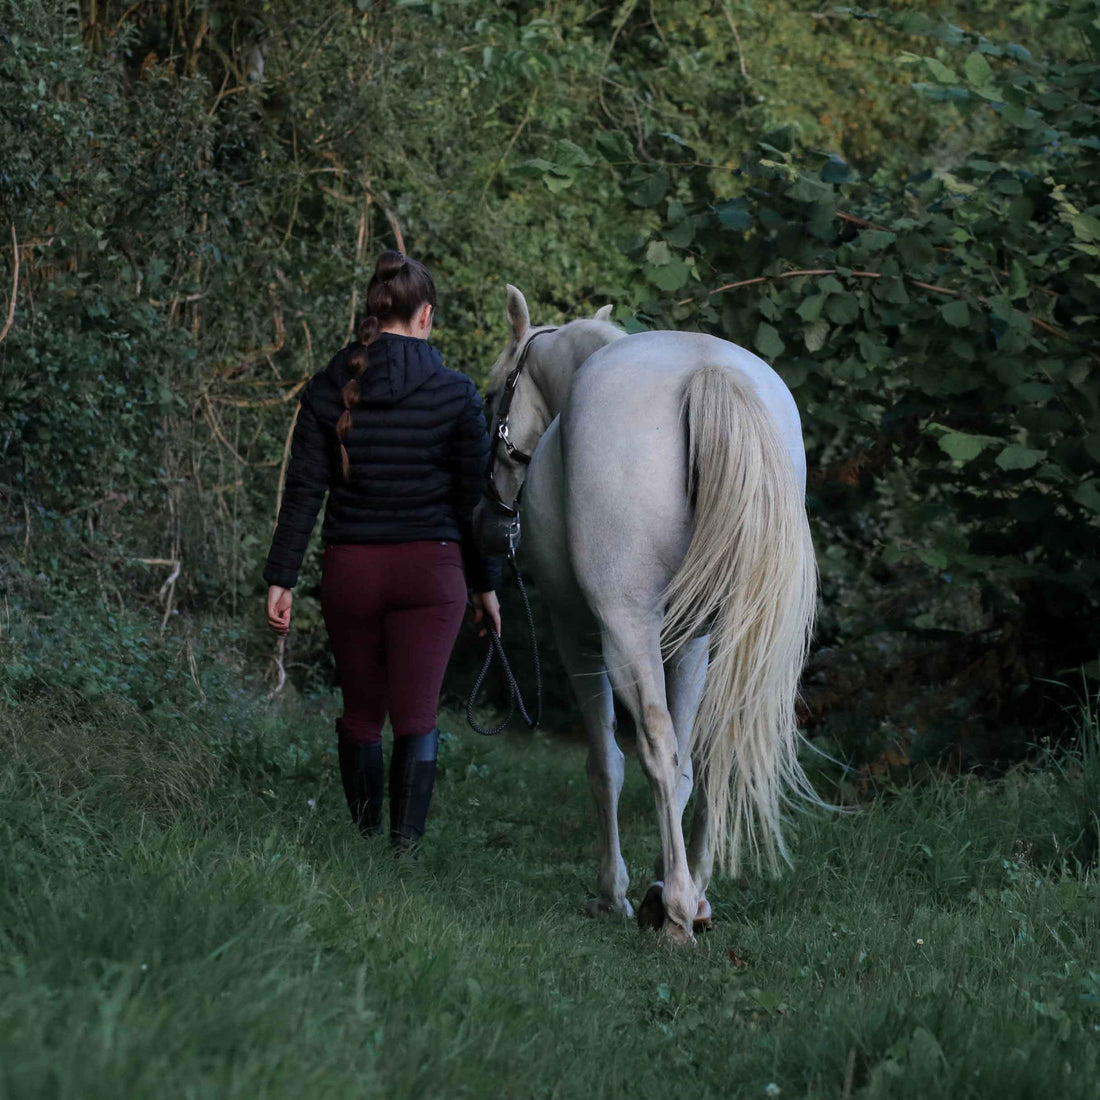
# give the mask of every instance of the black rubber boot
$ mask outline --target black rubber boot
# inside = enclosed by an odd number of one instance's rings
[[[384,793],[384,762],[381,742],[370,744],[348,740],[338,723],[338,752],[341,777],[345,794],[352,819],[365,837],[380,835],[382,831],[382,805]]]
[[[390,803],[391,843],[396,850],[408,850],[416,847],[423,836],[434,784],[437,762],[439,731],[436,727],[424,735],[395,738],[390,767]]]

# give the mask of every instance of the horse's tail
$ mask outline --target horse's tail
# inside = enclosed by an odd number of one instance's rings
[[[747,845],[758,864],[761,847],[772,870],[778,869],[778,857],[791,862],[782,834],[782,805],[792,792],[821,804],[797,759],[796,697],[814,621],[817,571],[801,486],[791,459],[766,408],[749,384],[728,368],[712,365],[693,373],[683,398],[689,438],[689,487],[694,496],[695,529],[685,560],[670,584],[662,639],[670,654],[691,637],[710,632],[710,665],[691,740],[697,785],[702,785],[709,806],[712,843],[718,865],[735,875]]]

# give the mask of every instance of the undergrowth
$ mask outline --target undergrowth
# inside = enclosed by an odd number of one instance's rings
[[[795,867],[776,880],[754,875],[712,887],[717,926],[692,949],[676,949],[629,922],[587,920],[582,907],[594,880],[595,833],[581,747],[546,734],[477,739],[449,714],[426,852],[418,862],[395,862],[384,842],[365,843],[352,826],[338,785],[332,732],[338,695],[266,697],[221,644],[202,650],[203,632],[142,635],[146,659],[124,667],[114,647],[124,635],[102,627],[108,691],[86,692],[76,672],[56,667],[94,649],[77,621],[42,648],[8,630],[0,700],[0,1097],[636,1096],[676,1087],[698,1096],[908,1097],[1093,1097],[1100,1067],[1100,913],[1096,872],[1098,732],[1096,710],[1084,712],[1078,745],[1046,752],[995,780],[926,774],[883,786],[848,813],[796,818]],[[632,758],[620,813],[635,903],[649,882],[658,839],[650,792]],[[173,681],[155,682],[189,638],[196,662]]]

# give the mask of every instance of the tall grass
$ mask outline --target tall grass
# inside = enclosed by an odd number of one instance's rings
[[[1100,911],[1096,871],[1100,745],[1095,708],[1084,713],[1080,744],[991,782],[955,775],[884,790],[853,814],[798,818],[794,869],[776,880],[750,877],[711,890],[718,926],[692,949],[676,949],[629,923],[590,921],[581,914],[594,874],[594,825],[580,747],[547,735],[476,739],[451,716],[425,853],[418,862],[395,862],[384,842],[365,843],[349,821],[336,774],[332,727],[339,700],[325,695],[266,703],[257,684],[247,684],[217,630],[159,643],[128,619],[92,626],[75,619],[43,641],[35,625],[7,645],[0,673],[0,1097],[596,1097],[665,1095],[763,1097],[773,1084],[783,1097],[1094,1097],[1100,1073]],[[630,767],[622,801],[623,841],[637,899],[649,880],[658,841],[651,796],[638,767]]]
[[[780,878],[721,883],[711,892],[719,926],[693,949],[675,949],[628,923],[590,921],[580,914],[593,874],[593,831],[581,749],[520,735],[489,743],[461,733],[447,738],[427,851],[418,863],[395,863],[384,843],[365,843],[350,825],[335,776],[326,699],[263,718],[253,706],[225,736],[226,700],[177,722],[146,717],[132,701],[29,698],[0,717],[0,1090],[4,1097],[625,1096],[684,1089],[691,1095],[761,1097],[772,1083],[787,1097],[1092,1097],[1100,1071],[1100,914],[1095,873],[1083,860],[1078,816],[1095,775],[1095,739],[1078,756],[989,783],[959,777],[894,789],[848,817],[808,817],[799,821],[796,869]],[[647,785],[632,767],[623,799],[623,840],[638,894],[647,882],[657,837]]]

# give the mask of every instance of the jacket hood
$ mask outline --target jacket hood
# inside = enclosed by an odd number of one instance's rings
[[[384,331],[368,348],[368,366],[359,378],[361,404],[377,407],[385,407],[397,404],[423,385],[429,378],[443,367],[442,358],[438,350],[425,340]],[[353,344],[347,347],[331,367],[332,381],[341,389],[351,377],[347,362],[351,352],[359,345]]]

